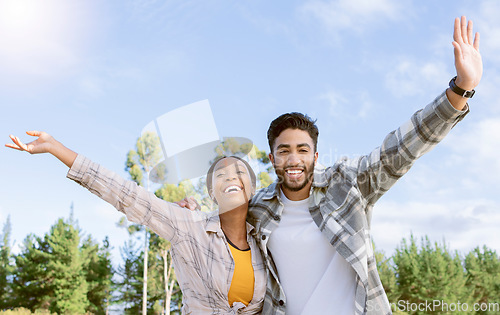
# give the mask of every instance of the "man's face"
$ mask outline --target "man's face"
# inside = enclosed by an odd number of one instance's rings
[[[272,152],[269,157],[274,167],[282,188],[286,196],[292,200],[299,200],[308,197],[310,187],[312,183],[314,172],[314,166],[318,156],[314,149],[314,144],[312,139],[307,132],[299,129],[285,129],[275,140]]]

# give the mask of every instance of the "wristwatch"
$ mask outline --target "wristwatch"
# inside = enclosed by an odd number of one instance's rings
[[[450,89],[455,93],[463,97],[468,98],[472,98],[475,93],[475,90],[468,91],[461,88],[456,85],[455,81],[457,77],[457,75],[450,80],[449,85]]]

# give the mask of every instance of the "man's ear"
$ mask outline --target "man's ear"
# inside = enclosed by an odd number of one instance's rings
[[[274,166],[274,157],[272,153],[269,153],[268,156],[269,159]]]
[[[315,152],[314,163],[316,165],[318,158],[319,155],[318,152]]]

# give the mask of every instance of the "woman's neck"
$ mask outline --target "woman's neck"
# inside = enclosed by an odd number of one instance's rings
[[[224,213],[219,214],[222,229],[225,235],[230,241],[234,245],[241,250],[248,249],[247,237],[246,222],[246,218],[248,210],[248,206],[244,205],[235,209],[223,212]]]

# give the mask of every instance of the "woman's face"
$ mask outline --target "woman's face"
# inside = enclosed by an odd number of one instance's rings
[[[254,192],[254,187],[253,187],[249,171],[243,162],[237,159],[230,157],[219,160],[215,166],[212,179],[212,190],[209,195],[218,202],[219,207],[219,211],[226,211],[234,209],[248,202]]]

